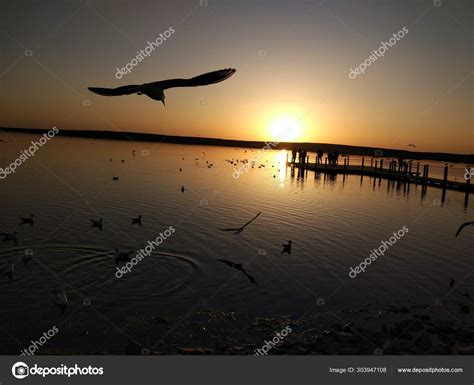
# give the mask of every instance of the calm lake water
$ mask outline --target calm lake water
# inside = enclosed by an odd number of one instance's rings
[[[472,207],[464,208],[462,193],[448,191],[444,205],[440,205],[441,190],[428,188],[426,196],[421,197],[421,187],[411,184],[409,192],[368,177],[338,175],[331,178],[309,172],[303,177],[293,176],[284,163],[286,153],[270,151],[256,161],[255,167],[237,179],[233,178],[234,167],[225,159],[249,159],[257,154],[257,150],[153,143],[63,138],[59,134],[17,169],[16,173],[0,181],[1,203],[0,232],[18,232],[18,244],[0,241],[0,261],[2,269],[15,259],[14,279],[0,278],[1,340],[9,341],[25,333],[39,336],[64,317],[73,317],[85,298],[91,300],[99,318],[115,321],[125,316],[176,315],[186,314],[203,302],[212,309],[253,314],[302,314],[320,297],[332,308],[352,307],[372,301],[429,302],[448,293],[450,276],[463,283],[462,288],[474,294],[473,253],[474,228],[468,226],[457,239],[454,235],[460,223],[473,220]],[[170,226],[176,229],[175,233],[124,277],[117,280],[113,249],[136,250],[144,247]],[[38,137],[24,134],[1,134],[0,167],[4,168]],[[404,225],[409,232],[353,280],[348,277],[349,268],[359,263]],[[51,304],[53,288],[66,290],[70,302],[64,315]],[[217,258],[241,263],[260,286],[253,285],[242,273],[221,263]],[[238,235],[218,229],[241,226],[259,212],[260,216]],[[25,265],[20,259],[26,248],[34,251],[34,260]],[[18,216],[27,216],[35,214],[35,226],[21,225]],[[292,255],[281,255],[283,242],[293,241]],[[103,230],[91,227],[89,219],[103,218]],[[143,226],[131,226],[130,218],[143,214]],[[83,323],[95,321],[91,315]]]

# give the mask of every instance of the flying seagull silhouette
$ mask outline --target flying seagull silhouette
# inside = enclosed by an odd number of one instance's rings
[[[249,221],[240,227],[238,228],[230,228],[220,229],[218,230],[225,231],[230,231],[235,233],[233,234],[239,234],[243,232],[246,226],[247,226],[257,218],[261,213],[262,212],[258,212],[258,214],[253,218]]]
[[[0,235],[4,237],[3,240],[5,242],[9,241],[13,241],[14,243],[18,243],[17,238],[17,232],[13,232],[15,233],[0,233]]]
[[[464,227],[469,226],[469,225],[474,226],[474,221],[470,222],[466,222],[462,224],[461,225],[457,231],[455,235],[455,237],[459,237],[458,236],[460,233],[464,228]]]
[[[241,264],[240,263],[236,263],[226,260],[222,259],[218,259],[216,260],[224,263],[228,266],[236,269],[242,272],[249,280],[249,281],[257,286],[259,286],[258,282],[255,279],[255,278],[248,274]]]
[[[164,90],[167,89],[177,87],[192,87],[209,85],[223,81],[227,79],[237,71],[232,68],[228,68],[207,73],[188,79],[171,79],[137,85],[128,85],[110,89],[111,88],[87,87],[92,92],[104,96],[117,96],[135,94],[135,93],[139,95],[144,94],[151,98],[151,99],[161,101],[165,106],[165,97]]]

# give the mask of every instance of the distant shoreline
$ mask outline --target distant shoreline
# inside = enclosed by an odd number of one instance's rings
[[[75,137],[95,139],[122,140],[129,140],[145,142],[157,142],[178,144],[199,145],[229,147],[254,148],[262,148],[267,143],[263,141],[250,141],[197,137],[178,136],[143,133],[110,131],[68,130],[60,130],[59,136]],[[474,163],[474,154],[457,154],[434,152],[421,152],[360,146],[355,146],[338,144],[318,143],[309,143],[281,142],[276,145],[271,147],[275,149],[283,149],[290,150],[294,148],[301,148],[315,153],[319,148],[326,153],[330,151],[338,151],[342,154],[354,155],[375,156],[381,152],[383,157],[390,157],[397,158],[401,156],[408,159],[422,159],[471,164]],[[41,134],[44,130],[40,129],[26,128],[22,128],[0,127],[0,130],[9,132],[33,134]]]

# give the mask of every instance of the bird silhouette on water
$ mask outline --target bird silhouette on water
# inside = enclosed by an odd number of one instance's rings
[[[15,244],[18,243],[17,236],[17,232],[13,232],[15,233],[0,233],[0,236],[2,236],[4,237],[2,241],[5,242],[9,241],[13,241]]]
[[[465,297],[470,301],[472,301],[468,292],[461,292],[460,290],[456,289],[455,285],[455,281],[453,277],[451,277],[449,284],[450,287],[457,293]]]
[[[132,259],[131,255],[133,254],[133,251],[121,251],[117,248],[116,247],[114,257],[116,264],[119,264],[119,262],[128,262]]]
[[[184,192],[185,191],[185,187],[183,185],[181,188],[181,192]]]
[[[228,228],[220,229],[218,230],[232,232],[235,234],[239,234],[243,232],[246,226],[247,226],[257,218],[261,213],[262,212],[258,212],[258,214],[253,218],[249,221],[240,227],[236,228]]]
[[[117,176],[113,176],[113,180],[116,181],[120,180],[119,179],[119,177]]]
[[[455,237],[459,237],[458,236],[461,232],[466,226],[474,226],[474,221],[470,222],[466,222],[460,225],[460,226],[457,231],[455,235]]]
[[[58,307],[64,312],[65,312],[68,302],[68,298],[67,298],[65,290],[58,291],[57,289],[54,289],[54,292],[53,303]]]
[[[281,253],[281,254],[288,253],[286,254],[291,254],[292,245],[292,241],[290,239],[287,244],[283,244],[282,247],[283,245],[283,249]]]
[[[19,217],[19,218],[21,221],[20,225],[26,224],[30,224],[31,228],[33,226],[34,222],[34,215],[32,214],[30,214],[30,217]]]
[[[416,148],[416,145],[414,144],[408,144],[408,146],[415,148]]]
[[[96,227],[100,229],[98,230],[102,230],[102,218],[99,218],[99,220],[90,219],[91,223],[91,227]]]
[[[131,223],[132,225],[137,224],[140,226],[142,225],[142,222],[141,221],[142,215],[139,215],[139,216],[135,218],[131,218]]]
[[[246,271],[243,267],[243,265],[239,263],[235,263],[224,259],[218,259],[216,260],[226,264],[228,266],[238,270],[244,274],[249,280],[249,281],[257,286],[260,286],[253,276],[252,276],[246,272]]]
[[[22,256],[22,260],[25,265],[30,261],[33,259],[33,251],[32,251],[29,249],[27,249]]]
[[[171,79],[142,84],[140,85],[127,85],[116,88],[87,87],[92,92],[102,96],[118,96],[134,94],[142,95],[143,94],[154,100],[161,101],[165,106],[165,97],[164,90],[166,89],[178,87],[191,87],[204,86],[224,81],[233,75],[237,71],[232,68],[209,72],[189,79]]]

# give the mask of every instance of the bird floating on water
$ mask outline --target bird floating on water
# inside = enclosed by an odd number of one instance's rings
[[[90,219],[91,223],[91,227],[98,227],[101,231],[102,229],[102,218],[99,218],[99,220]]]
[[[131,223],[132,225],[137,224],[138,224],[140,227],[142,223],[141,222],[142,215],[139,215],[139,216],[135,218],[131,218],[132,223]]]
[[[218,230],[225,231],[234,232],[234,234],[239,234],[243,232],[246,226],[247,226],[257,218],[261,213],[262,212],[258,212],[258,214],[253,218],[249,221],[240,227],[238,228],[230,228],[220,229]]]
[[[283,249],[281,253],[282,254],[286,253],[291,254],[292,242],[290,239],[287,244],[283,244]]]
[[[185,187],[183,185],[181,188],[181,192],[184,192],[185,191]]]
[[[120,264],[118,263],[122,261],[124,262],[127,262],[131,260],[131,256],[133,252],[134,251],[121,251],[117,248],[116,247],[114,257],[116,264]]]
[[[92,92],[102,96],[118,96],[134,94],[142,95],[143,94],[154,100],[161,101],[165,106],[165,97],[164,90],[166,89],[178,87],[189,87],[204,86],[224,81],[233,75],[237,71],[232,68],[228,68],[207,73],[188,79],[171,79],[142,84],[140,85],[129,85],[113,88],[87,87]]]
[[[117,176],[113,176],[113,180],[116,181],[120,180],[119,179],[119,177]]]
[[[228,266],[236,269],[243,273],[249,280],[249,281],[257,286],[259,286],[258,282],[257,282],[253,276],[249,275],[243,267],[243,265],[239,263],[235,263],[227,260],[222,259],[218,259],[216,260],[224,263]]]
[[[30,214],[30,217],[19,217],[20,221],[21,219],[21,224],[30,224],[32,227],[34,223],[34,215],[32,214]]]
[[[416,148],[416,145],[414,144],[408,144],[408,146],[415,148]]]
[[[53,303],[57,306],[62,309],[63,313],[65,311],[68,303],[68,301],[65,290],[58,291],[57,289],[54,289],[54,292]]]
[[[458,236],[461,232],[466,226],[474,226],[474,221],[470,222],[466,222],[460,225],[460,226],[457,231],[455,235],[455,237],[459,237]]]
[[[33,251],[28,249],[24,253],[21,258],[24,263],[25,264],[26,264],[33,259]]]

